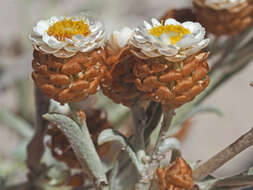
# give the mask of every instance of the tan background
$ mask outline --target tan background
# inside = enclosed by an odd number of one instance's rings
[[[71,14],[76,10],[94,9],[101,14],[106,26],[108,30],[116,29],[125,25],[132,27],[140,24],[142,19],[146,19],[153,16],[157,17],[163,14],[166,9],[191,5],[191,1],[181,0],[174,1],[170,0],[89,0],[75,0],[71,1],[63,0],[56,0],[52,1],[48,0],[8,0],[1,2],[0,21],[0,45],[9,45],[15,39],[22,39],[24,51],[26,56],[21,59],[18,67],[15,67],[17,74],[30,73],[31,50],[30,43],[27,39],[32,27],[37,20],[42,18],[46,18],[53,15]],[[248,85],[253,79],[253,65],[250,66],[216,91],[204,104],[218,107],[224,113],[224,117],[219,117],[209,114],[204,114],[194,117],[192,129],[183,144],[183,153],[187,160],[205,160],[215,153],[223,148],[249,129],[253,124],[253,88]],[[253,147],[238,156],[217,172],[218,175],[230,175],[244,169],[253,164]],[[18,136],[4,126],[0,126],[0,155],[8,155],[19,142]],[[0,93],[0,109],[4,106],[11,110],[15,111],[16,103],[16,90],[10,87]],[[1,63],[10,66],[14,63],[10,61],[5,61],[10,59],[5,50],[1,50],[0,59]]]

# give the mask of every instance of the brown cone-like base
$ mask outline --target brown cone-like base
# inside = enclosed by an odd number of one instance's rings
[[[184,22],[188,21],[195,22],[197,21],[196,15],[194,13],[191,8],[186,8],[182,9],[173,9],[168,11],[162,16],[160,20],[164,21],[169,18],[173,18],[179,22]]]
[[[32,74],[32,77],[35,82],[36,86],[42,90],[45,94],[52,98],[61,103],[65,103],[81,101],[87,98],[90,94],[94,94],[97,90],[101,78],[102,78],[104,71],[102,64],[104,51],[102,49],[96,50],[90,53],[79,53],[74,56],[70,58],[58,58],[52,55],[44,54],[41,52],[34,50],[33,56],[34,58],[32,64],[34,71]]]
[[[136,77],[135,83],[138,89],[143,92],[152,100],[158,102],[162,104],[164,108],[170,109],[174,109],[179,107],[184,104],[190,101],[207,87],[209,83],[209,78],[207,74],[209,70],[207,62],[208,53],[199,53],[194,55],[190,56],[182,62],[170,62],[162,57],[155,58],[145,59],[136,58],[136,62],[134,66],[134,73]]]
[[[190,167],[183,158],[179,157],[169,166],[161,168],[157,168],[156,172],[158,180],[159,190],[176,190],[191,189],[194,185],[194,183],[192,179],[192,171]]]
[[[113,50],[109,44],[106,48],[107,52],[107,62],[106,60],[107,66],[106,71],[104,76],[105,76],[101,81],[101,86],[103,93],[115,102],[120,103],[124,105],[129,107],[133,105],[137,102],[140,97],[141,93],[136,87],[134,83],[135,79],[135,77],[133,73],[133,67],[135,63],[135,59],[133,55],[132,55],[129,50],[129,46],[124,48],[119,51],[117,51]]]
[[[223,9],[222,10],[218,10],[208,7],[204,4],[204,0],[194,0],[194,4],[198,21],[208,30],[206,31],[217,35],[234,35],[238,34],[243,31],[252,24],[253,18],[253,2],[252,0],[244,3],[233,8],[227,10]]]

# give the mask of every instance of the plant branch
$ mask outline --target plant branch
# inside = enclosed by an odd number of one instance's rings
[[[42,117],[43,114],[47,113],[49,106],[49,98],[44,95],[36,86],[35,89],[35,93],[36,113],[36,130],[34,135],[27,147],[27,160],[26,162],[28,167],[31,173],[27,175],[31,182],[33,180],[32,178],[40,174],[41,168],[40,162],[44,152],[45,147],[44,146],[43,140],[47,129],[48,121],[44,120]]]
[[[131,108],[132,115],[134,127],[133,141],[134,147],[138,153],[139,150],[143,150],[145,148],[144,137],[145,126],[147,118],[147,116],[145,112],[144,108],[143,108],[137,104]]]
[[[148,120],[147,119],[144,135],[144,137],[145,140],[146,142],[152,133],[156,128],[158,123],[159,123],[162,113],[162,107],[160,103],[152,102],[151,102],[146,112],[147,112],[147,116]]]
[[[219,168],[238,154],[249,147],[253,145],[253,127],[251,130],[242,136],[233,143],[223,150],[208,160],[208,161],[201,165],[193,171],[193,178],[198,181],[202,180],[203,179],[211,173],[215,171],[215,170]]]
[[[226,189],[233,189],[235,190],[244,189],[248,187],[252,187],[253,185],[253,176],[248,176],[238,175],[240,176],[235,176],[229,177],[225,179],[217,180],[219,181],[215,182],[209,190]]]

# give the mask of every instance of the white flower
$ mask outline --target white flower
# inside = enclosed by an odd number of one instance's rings
[[[129,47],[125,47],[128,45],[129,40],[133,33],[133,30],[127,27],[125,27],[119,31],[113,31],[113,32],[110,37],[108,41],[107,42],[107,51],[114,53],[118,52],[123,49],[128,48]]]
[[[205,0],[204,3],[208,6],[210,7],[218,10],[223,9],[229,9],[241,4],[247,2],[247,0]]]
[[[105,32],[103,24],[99,21],[93,20],[87,16],[84,16],[80,16],[70,17],[66,17],[60,16],[58,17],[54,16],[47,20],[40,20],[37,24],[33,29],[32,33],[29,37],[32,42],[35,49],[46,53],[55,55],[57,57],[65,58],[70,57],[74,55],[78,52],[89,52],[97,48],[103,47],[105,40]]]
[[[160,23],[158,20],[154,19],[151,20],[152,24],[144,21],[144,26],[136,28],[133,34],[130,39],[129,43],[140,50],[140,52],[146,56],[150,57],[154,57],[165,56],[166,59],[170,61],[180,61],[191,55],[195,54],[208,45],[209,39],[205,39],[205,30],[199,23],[193,22],[189,22],[179,23],[174,19],[168,18],[164,23]]]
[[[118,31],[114,31],[112,35],[112,37],[113,35],[115,39],[119,48],[122,48],[126,46],[133,32],[130,28],[126,27],[125,26],[122,30]]]

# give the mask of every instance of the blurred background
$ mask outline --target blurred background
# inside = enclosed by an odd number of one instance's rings
[[[6,182],[1,179],[10,178],[11,184],[24,180],[26,171],[25,166],[25,146],[32,134],[32,130],[28,125],[34,126],[34,108],[33,85],[30,75],[31,71],[32,49],[28,36],[36,22],[41,19],[45,19],[55,15],[72,15],[87,9],[95,10],[104,22],[107,30],[110,34],[111,30],[119,29],[123,26],[133,27],[141,23],[143,19],[148,19],[152,17],[160,17],[169,9],[185,7],[191,6],[192,0],[178,0],[176,1],[164,0],[77,0],[73,1],[63,0],[10,0],[1,2],[0,23],[1,28],[0,31],[0,184]],[[217,107],[224,115],[220,117],[212,114],[200,114],[192,118],[187,134],[182,141],[183,156],[188,160],[206,160],[219,151],[231,143],[241,135],[251,128],[253,124],[253,88],[248,85],[253,79],[253,66],[252,64],[215,91],[203,104]],[[229,176],[242,171],[253,165],[253,149],[251,148],[239,155],[215,173],[218,176]]]

